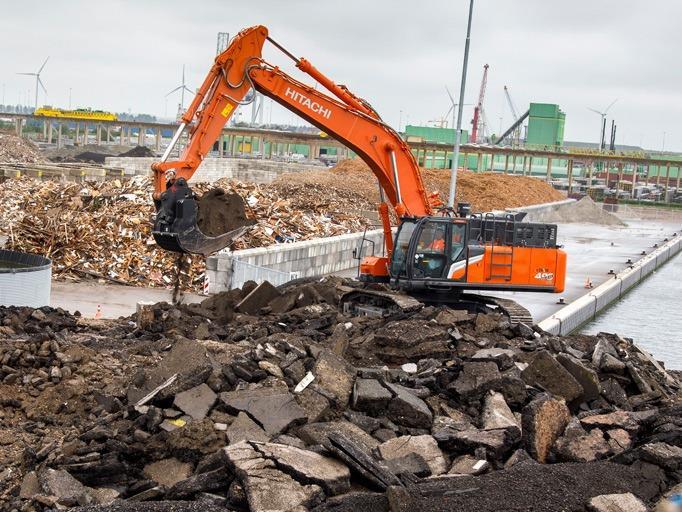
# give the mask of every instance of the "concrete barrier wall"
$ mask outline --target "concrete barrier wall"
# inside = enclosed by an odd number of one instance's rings
[[[358,265],[358,261],[353,256],[353,250],[359,248],[363,237],[363,232],[277,245],[265,247],[220,253],[207,259],[206,267],[209,284],[209,293],[216,293],[240,286],[242,279],[233,278],[237,260],[251,266],[251,279],[257,282],[267,279],[272,272],[289,273],[292,279],[296,278],[320,276],[350,269]],[[383,230],[373,230],[366,232],[365,237],[375,243],[375,254],[381,254],[383,247]],[[362,256],[372,254],[371,243],[365,242]]]
[[[523,207],[506,209],[509,212],[526,212],[527,214],[523,221],[530,222],[542,222],[545,214],[558,210],[561,207],[576,202],[576,199],[567,199],[559,201]]]
[[[261,184],[273,182],[280,174],[314,170],[325,170],[325,166],[272,160],[236,158],[209,158],[204,160],[192,178],[192,182],[214,182],[221,178],[228,178]],[[135,157],[107,157],[105,161],[106,166],[122,168],[125,176],[144,175],[150,173],[150,165],[159,158]]]
[[[682,236],[676,236],[654,251],[641,259],[629,268],[615,275],[613,279],[604,283],[560,310],[538,324],[543,330],[556,335],[566,335],[576,330],[586,323],[594,319],[598,313],[636,286],[646,277],[682,250]]]

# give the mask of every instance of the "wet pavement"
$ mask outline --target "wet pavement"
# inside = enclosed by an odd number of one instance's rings
[[[566,304],[589,292],[584,286],[589,278],[595,288],[610,279],[609,271],[619,272],[628,266],[627,260],[637,261],[641,256],[641,251],[652,252],[654,244],[662,244],[665,238],[670,237],[673,233],[682,231],[682,225],[678,223],[647,220],[627,220],[627,226],[604,226],[586,223],[559,224],[558,229],[558,240],[568,254],[566,284],[564,292],[560,294],[521,292],[494,292],[494,295],[513,299],[528,308],[536,322],[542,321],[565,306],[556,304],[558,297],[564,297]]]
[[[61,282],[53,281],[51,292],[51,306],[60,307],[72,313],[78,311],[85,317],[94,318],[99,304],[102,318],[117,318],[121,316],[128,316],[136,312],[136,305],[138,301],[147,301],[155,303],[163,301],[172,302],[172,290],[161,288],[147,288],[117,285],[102,284],[95,282]],[[195,294],[185,293],[183,302],[198,302],[205,298]]]

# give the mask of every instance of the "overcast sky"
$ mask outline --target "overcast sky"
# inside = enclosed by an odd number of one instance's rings
[[[243,1],[193,0],[84,1],[0,0],[1,14],[0,78],[6,103],[33,103],[34,80],[15,73],[36,71],[47,56],[51,56],[42,74],[49,96],[39,102],[67,108],[72,87],[72,106],[172,116],[179,98],[164,99],[165,94],[180,83],[182,64],[186,64],[186,81],[192,90],[200,84],[214,57],[218,31],[233,34],[248,25],[267,25],[271,35],[296,55],[306,57],[321,70],[371,102],[386,121],[397,127],[402,116],[402,123],[423,124],[442,117],[450,107],[445,85],[458,96],[469,0],[334,0],[255,0]],[[600,110],[618,98],[608,115],[618,123],[617,142],[661,150],[665,133],[665,149],[682,150],[682,67],[679,60],[682,48],[682,2],[675,0],[571,0],[476,0],[465,104],[476,102],[484,63],[490,64],[487,93],[484,105],[492,133],[513,121],[502,90],[507,84],[518,111],[523,112],[531,101],[558,103],[566,114],[566,140],[598,141],[600,120],[587,106]],[[270,49],[264,56],[301,79],[286,57]],[[275,105],[272,121],[293,122],[293,116]],[[463,127],[469,129],[473,106],[466,106]],[[268,100],[264,119],[270,117]]]

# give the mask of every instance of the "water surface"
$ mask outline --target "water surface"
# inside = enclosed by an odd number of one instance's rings
[[[633,289],[622,299],[605,311],[594,321],[586,325],[581,332],[588,334],[594,334],[598,332],[616,332],[623,336],[631,338],[655,357],[665,363],[666,368],[682,370],[682,285],[682,254],[678,254]]]

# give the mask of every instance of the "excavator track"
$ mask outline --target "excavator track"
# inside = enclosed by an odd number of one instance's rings
[[[511,324],[523,323],[530,326],[534,324],[531,312],[530,311],[515,301],[508,299],[482,295],[478,297],[485,298],[485,305],[495,305],[508,317]],[[467,295],[467,299],[473,296],[471,295]]]
[[[377,290],[342,286],[341,306],[345,314],[384,317],[399,314],[406,314],[417,311],[427,304],[446,304],[451,307],[456,308],[466,309],[470,312],[500,312],[507,316],[512,325],[523,323],[530,325],[534,324],[531,313],[524,307],[513,300],[477,294],[461,294],[457,297],[449,296],[445,301],[443,297],[414,297],[401,292],[386,290]]]

